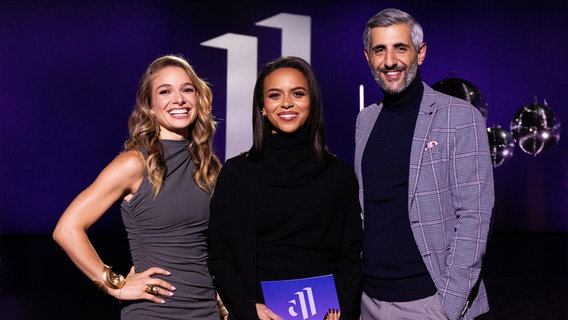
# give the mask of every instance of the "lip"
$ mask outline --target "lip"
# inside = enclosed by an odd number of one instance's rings
[[[385,78],[385,79],[393,81],[401,78],[403,74],[403,71],[401,70],[390,70],[386,71],[382,71],[382,73]]]
[[[176,117],[186,116],[189,114],[190,110],[189,108],[176,108],[169,110],[168,113],[171,116],[178,116]]]
[[[284,121],[293,121],[298,115],[298,113],[296,112],[283,112],[278,114],[279,119],[283,120]]]

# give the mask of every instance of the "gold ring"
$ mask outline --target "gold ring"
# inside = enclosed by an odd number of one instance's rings
[[[155,295],[157,295],[159,290],[159,286],[154,284],[147,284],[144,291],[147,293]]]

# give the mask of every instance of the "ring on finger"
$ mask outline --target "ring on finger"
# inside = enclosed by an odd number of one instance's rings
[[[147,284],[144,291],[147,293],[155,295],[157,295],[159,290],[159,286],[155,284]]]

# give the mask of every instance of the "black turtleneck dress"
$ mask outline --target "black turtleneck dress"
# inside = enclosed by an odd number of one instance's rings
[[[362,235],[357,181],[352,168],[340,159],[332,157],[323,164],[315,161],[308,143],[301,136],[274,134],[269,139],[261,161],[250,161],[243,154],[228,160],[221,171],[211,202],[211,212],[209,230],[210,268],[215,284],[233,319],[258,319],[255,303],[264,303],[260,282],[267,280],[280,280],[334,274],[343,319],[358,319],[361,275],[360,258]]]

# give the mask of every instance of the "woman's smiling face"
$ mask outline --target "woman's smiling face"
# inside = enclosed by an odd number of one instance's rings
[[[165,67],[157,73],[152,82],[152,101],[151,110],[160,126],[160,139],[179,140],[187,139],[189,134],[189,128],[193,123],[197,116],[198,100],[198,95],[193,84],[185,70],[179,67]]]
[[[304,125],[309,115],[310,103],[310,94],[307,81],[305,77],[300,71],[293,68],[281,68],[273,71],[264,79],[264,88],[263,99],[264,105],[262,112],[272,125],[273,132],[277,132],[290,133],[294,132]]]

